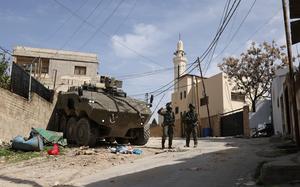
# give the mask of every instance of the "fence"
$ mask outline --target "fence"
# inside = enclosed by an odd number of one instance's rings
[[[11,91],[25,98],[29,98],[29,89],[30,75],[21,67],[15,63],[12,64],[11,81]],[[33,77],[31,77],[31,91],[34,92],[49,102],[53,102],[53,97],[54,91],[52,90],[47,89],[46,87]]]

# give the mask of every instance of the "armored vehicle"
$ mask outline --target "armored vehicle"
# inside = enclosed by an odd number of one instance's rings
[[[105,140],[111,142],[117,141],[117,143],[123,144],[129,142],[134,145],[143,145],[147,143],[150,135],[149,125],[146,124],[149,120],[151,113],[149,106],[146,102],[137,100],[129,97],[121,90],[122,82],[106,77],[101,77],[100,82],[94,85],[87,84],[77,87],[71,87],[68,92],[59,93],[55,109],[56,115],[55,125],[58,131],[63,132],[68,141],[80,145],[94,146],[98,140]]]

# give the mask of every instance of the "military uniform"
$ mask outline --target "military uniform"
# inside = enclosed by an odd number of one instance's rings
[[[175,116],[173,111],[172,113],[172,108],[167,106],[167,110],[165,111],[163,111],[162,107],[158,112],[158,114],[162,115],[164,117],[163,122],[163,127],[162,144],[162,149],[166,148],[165,147],[165,143],[166,137],[169,137],[169,142],[168,147],[171,148],[172,148],[172,143],[174,131],[174,126]]]
[[[186,114],[185,116],[185,120],[186,128],[185,127],[186,133],[186,147],[189,147],[190,140],[190,136],[191,134],[193,135],[194,143],[194,147],[198,146],[197,145],[197,126],[198,120],[197,113],[194,111],[194,107],[193,105],[189,105],[190,109]],[[192,107],[193,109],[191,109]]]

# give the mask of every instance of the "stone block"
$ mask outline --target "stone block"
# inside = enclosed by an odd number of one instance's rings
[[[281,184],[292,183],[296,181],[300,181],[300,164],[289,160],[278,160],[280,161],[275,161],[264,164],[261,169],[260,181],[264,184],[267,185],[272,185]]]

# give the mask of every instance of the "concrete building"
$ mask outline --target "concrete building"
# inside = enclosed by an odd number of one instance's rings
[[[284,68],[286,69],[280,69],[275,72],[275,76],[272,81],[272,88],[271,86],[272,92],[271,91],[272,99],[272,120],[275,134],[282,134],[280,135],[288,134],[288,124],[285,122],[287,121],[286,110],[288,110],[287,105],[287,98],[288,100],[287,90],[284,85],[285,85],[286,77],[288,72],[288,68]]]
[[[228,112],[243,108],[245,103],[245,96],[239,93],[233,91],[233,84],[227,77],[225,73],[220,73],[208,78],[203,78],[204,83],[206,88],[206,92],[207,98],[204,98],[204,92],[202,82],[202,78],[196,75],[188,74],[184,73],[186,72],[187,59],[185,55],[183,43],[181,40],[178,41],[176,52],[173,54],[175,55],[173,59],[174,67],[174,79],[178,80],[171,97],[173,109],[174,109],[176,122],[175,123],[177,131],[176,135],[181,137],[184,133],[184,125],[182,121],[184,113],[188,111],[188,106],[191,102],[196,108],[200,120],[199,131],[203,128],[208,127],[208,123],[206,119],[208,118],[206,103],[208,103],[212,125],[213,131],[215,136],[220,136],[220,115]]]
[[[300,123],[300,76],[299,69],[295,74],[296,103],[294,103],[292,98],[291,87],[290,89],[291,83],[289,76],[289,71],[287,67],[284,69],[280,69],[275,72],[275,76],[272,82],[272,108],[273,116],[272,120],[274,127],[275,134],[277,134],[291,137],[293,139],[296,141],[297,135],[300,131],[297,134],[297,128],[295,123],[294,114],[293,108],[295,104],[297,104],[298,123]],[[295,66],[294,69],[297,69]]]
[[[60,50],[46,49],[16,46],[13,51],[14,62],[21,66],[25,68],[29,71],[30,64],[32,64],[32,75],[47,87],[51,89],[55,88],[56,91],[65,91],[71,86],[78,86],[83,84],[84,82],[89,83],[93,82],[97,78],[97,74],[99,62],[96,54],[67,51]]]

